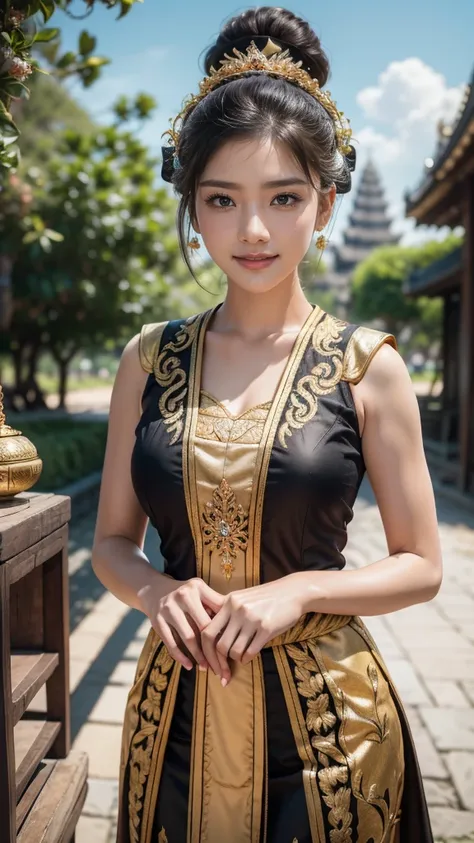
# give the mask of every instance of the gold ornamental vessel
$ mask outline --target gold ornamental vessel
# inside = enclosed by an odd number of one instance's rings
[[[0,507],[20,493],[28,490],[37,482],[41,474],[42,462],[38,455],[37,449],[30,440],[19,431],[6,424],[3,401],[3,390],[0,384]]]

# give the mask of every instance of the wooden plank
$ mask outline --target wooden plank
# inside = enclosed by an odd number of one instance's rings
[[[9,572],[7,566],[0,566],[0,808],[2,843],[15,843],[16,833],[14,820],[16,799],[15,794],[15,765],[13,731],[11,675],[10,670],[10,595]]]
[[[62,727],[60,723],[40,719],[34,720],[27,720],[23,719],[18,722],[14,729],[16,780],[16,797],[18,802],[33,775],[38,765],[48,753]]]
[[[68,533],[68,524],[62,526],[49,536],[45,537],[35,544],[20,553],[11,559],[6,564],[10,569],[10,581],[14,583],[21,579],[37,567],[39,567],[61,549],[67,541]]]
[[[49,653],[37,652],[26,654],[13,653],[11,657],[11,672],[13,719],[13,724],[16,725],[30,703],[60,662],[58,653]]]
[[[16,807],[16,828],[18,833],[24,821],[49,778],[57,762],[56,761],[47,759],[41,763],[36,774],[30,783]]]
[[[56,766],[22,826],[17,838],[17,843],[68,843],[80,813],[87,790],[88,757],[86,753],[71,753],[68,757],[57,762]]]
[[[4,563],[55,531],[70,520],[71,514],[71,501],[69,496],[50,494],[31,495],[30,506],[22,511],[2,518],[2,527],[0,535],[0,564]]]
[[[44,644],[43,615],[43,574],[42,567],[36,567],[19,581],[12,583],[10,591],[10,609],[11,649],[22,649],[47,650]],[[8,562],[6,567],[11,570]]]
[[[69,601],[68,548],[66,542],[61,551],[45,563],[42,569],[43,575],[43,614],[42,625],[44,632],[44,649],[48,652],[57,652],[59,659],[58,667],[47,683],[48,718],[61,722],[62,727],[51,751],[51,757],[64,758],[70,750],[70,740],[69,647]]]

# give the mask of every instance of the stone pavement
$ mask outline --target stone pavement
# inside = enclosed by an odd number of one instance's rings
[[[435,833],[437,840],[474,841],[474,516],[439,498],[438,512],[445,567],[443,587],[435,600],[383,617],[365,619],[381,649],[406,707],[417,747]],[[114,823],[117,807],[117,778],[122,720],[128,691],[132,683],[137,660],[149,627],[142,614],[122,604],[104,589],[91,570],[90,556],[95,514],[72,525],[70,547],[71,631],[71,678],[73,747],[89,752],[90,764],[89,795],[76,832],[76,843],[115,843]],[[381,519],[368,486],[364,483],[356,507],[355,518],[349,529],[348,566],[357,567],[387,555]],[[145,549],[153,564],[160,565],[157,536],[149,529]]]

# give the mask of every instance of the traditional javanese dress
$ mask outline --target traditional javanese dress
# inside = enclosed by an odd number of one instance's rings
[[[232,661],[232,680],[225,689],[212,671],[182,670],[151,627],[142,651],[126,707],[121,758],[117,843],[433,843],[419,767],[406,717],[380,653],[359,617],[308,613],[286,632],[274,639],[246,666]],[[199,576],[220,594],[255,586],[297,571],[343,569],[347,526],[365,470],[356,412],[349,384],[359,382],[376,350],[386,341],[397,347],[393,336],[342,322],[315,306],[299,332],[273,400],[235,416],[200,386],[205,329],[218,307],[187,319],[143,326],[139,358],[148,373],[131,465],[134,488],[142,507],[159,533],[166,574],[180,581]]]

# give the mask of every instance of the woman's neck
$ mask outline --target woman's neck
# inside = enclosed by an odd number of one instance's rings
[[[298,278],[288,285],[283,282],[268,292],[254,293],[243,289],[230,281],[225,300],[214,317],[211,330],[221,333],[237,334],[251,341],[269,337],[273,334],[294,333],[300,329],[310,314],[313,306],[309,303],[302,289]]]

